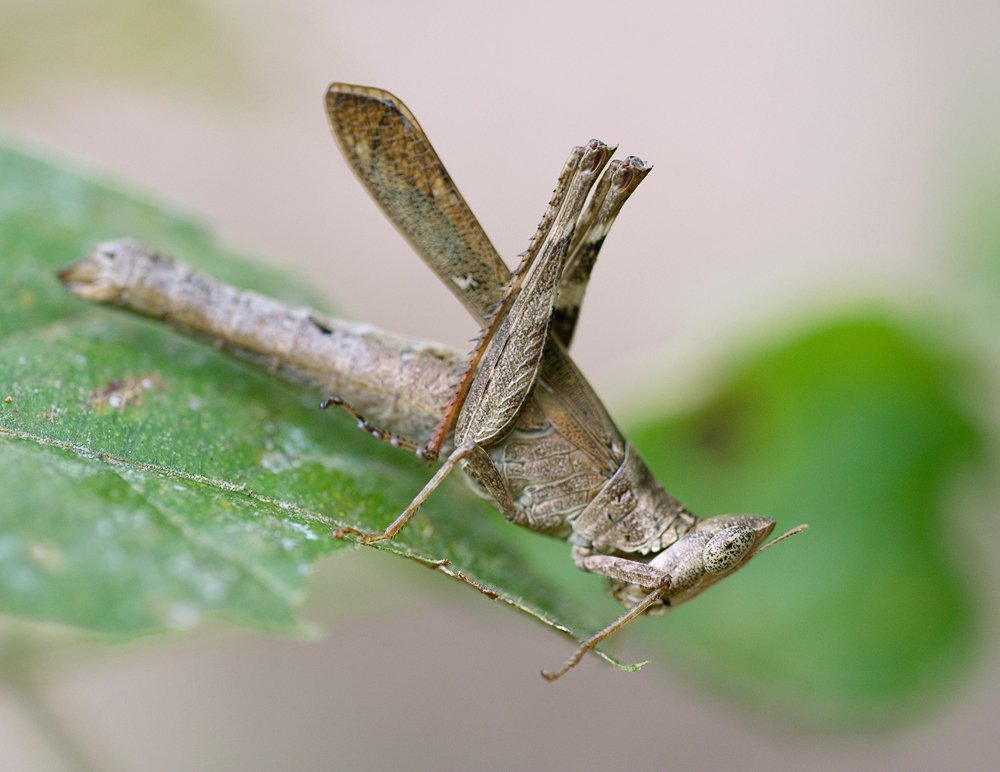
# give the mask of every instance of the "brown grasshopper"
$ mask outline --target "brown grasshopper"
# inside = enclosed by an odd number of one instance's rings
[[[661,613],[694,596],[801,527],[763,545],[774,526],[773,518],[732,514],[700,520],[663,489],[622,436],[568,354],[587,282],[603,242],[623,203],[651,169],[636,157],[610,161],[613,149],[596,140],[574,149],[559,176],[554,194],[518,268],[512,274],[492,246],[409,109],[385,90],[337,83],[328,88],[326,103],[334,135],[353,169],[391,221],[478,321],[483,330],[456,387],[448,381],[460,360],[450,352],[223,285],[175,261],[126,242],[107,242],[59,275],[73,293],[92,300],[120,304],[209,338],[233,353],[266,365],[281,376],[338,394],[323,402],[349,411],[369,433],[431,460],[451,449],[443,465],[411,503],[384,531],[372,534],[341,526],[334,535],[373,542],[394,537],[440,483],[456,466],[514,524],[570,541],[576,567],[610,578],[613,593],[629,611],[583,643],[560,669],[542,674],[553,681],[579,662],[586,652],[639,615]],[[362,411],[378,420],[380,429],[362,419]],[[443,417],[433,415],[447,401]]]
[[[334,135],[352,169],[397,228],[482,325],[482,333],[454,395],[427,445],[372,427],[340,397],[325,401],[348,409],[370,433],[433,459],[439,454],[447,437],[453,433],[454,450],[410,505],[381,533],[363,533],[344,526],[335,536],[354,535],[366,544],[394,537],[449,473],[459,465],[482,494],[492,500],[509,522],[570,541],[576,567],[610,578],[615,596],[630,610],[612,624],[586,641],[559,670],[542,674],[553,681],[575,665],[586,651],[642,613],[662,611],[692,597],[744,565],[759,550],[775,526],[772,518],[749,515],[726,515],[700,520],[663,489],[622,435],[568,355],[586,285],[605,238],[623,203],[651,169],[636,156],[610,162],[614,149],[597,140],[573,149],[560,175],[552,199],[516,271],[510,275],[412,114],[394,95],[380,89],[336,83],[328,88],[326,105]]]

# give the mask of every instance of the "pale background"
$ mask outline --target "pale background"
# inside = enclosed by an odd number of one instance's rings
[[[645,3],[447,2],[157,2],[0,0],[0,131],[195,212],[228,245],[280,264],[331,295],[345,313],[392,329],[459,345],[475,332],[464,312],[389,227],[340,159],[322,112],[322,93],[331,79],[386,86],[413,109],[500,252],[510,259],[526,246],[569,147],[597,135],[656,166],[622,214],[601,256],[574,349],[579,364],[619,417],[641,396],[683,406],[709,381],[719,357],[785,322],[869,298],[933,297],[962,270],[950,253],[959,222],[955,199],[966,149],[1000,135],[1000,4],[989,2]],[[851,738],[804,735],[760,716],[747,716],[666,667],[627,677],[592,660],[555,687],[542,682],[536,671],[564,659],[568,644],[542,627],[398,560],[365,552],[323,564],[306,615],[331,631],[322,643],[302,643],[217,628],[195,637],[98,652],[54,668],[45,697],[109,767],[155,769],[608,767],[882,769],[990,768],[996,763],[1000,676],[996,652],[952,695],[894,733]],[[53,765],[13,697],[0,695],[0,768]],[[642,657],[641,644],[624,641],[623,654]]]

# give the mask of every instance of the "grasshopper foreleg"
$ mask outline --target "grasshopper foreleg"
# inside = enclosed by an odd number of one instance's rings
[[[663,602],[663,596],[671,587],[672,579],[669,573],[647,563],[609,555],[592,554],[589,548],[577,546],[572,549],[575,565],[582,570],[603,575],[617,582],[643,587],[654,588],[641,601],[604,629],[582,642],[574,654],[556,671],[542,671],[543,677],[550,681],[555,680],[579,663],[584,655],[608,637],[657,604]]]
[[[553,681],[559,678],[580,662],[583,656],[608,637],[622,628],[634,619],[644,613],[654,605],[660,602],[663,595],[670,588],[669,577],[665,577],[663,586],[658,587],[648,594],[642,601],[604,629],[582,642],[574,654],[556,671],[549,671],[543,670],[541,674],[547,681]]]
[[[580,569],[587,572],[600,574],[615,581],[645,587],[657,587],[669,580],[669,576],[660,569],[647,563],[614,556],[589,554],[588,550],[576,547],[574,551],[574,563]]]

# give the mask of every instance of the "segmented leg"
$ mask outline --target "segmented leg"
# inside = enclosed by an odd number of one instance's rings
[[[532,375],[524,395],[530,390],[541,354],[551,315],[558,278],[561,274],[574,228],[587,194],[609,158],[607,145],[592,139],[586,147],[574,149],[559,179],[556,191],[524,258],[488,325],[484,329],[453,396],[427,447],[427,457],[434,458],[468,405],[471,394],[474,398],[490,384],[499,361],[513,362],[516,367],[531,367]],[[502,418],[506,426],[517,415],[514,409]],[[485,438],[476,436],[477,441],[486,442]],[[483,362],[484,356],[494,362]]]
[[[325,410],[332,406],[339,407],[353,417],[357,422],[357,428],[375,439],[387,442],[393,446],[412,451],[419,457],[423,458],[426,449],[425,445],[402,435],[396,434],[371,424],[352,406],[340,397],[331,396],[320,402],[320,409]]]
[[[597,159],[602,166],[613,150],[593,139],[590,145],[573,149],[560,174],[545,212],[517,268],[508,281],[503,296],[493,309],[490,318],[482,330],[464,371],[447,406],[429,442],[422,443],[371,424],[355,409],[340,397],[332,396],[321,402],[321,410],[336,405],[356,419],[358,428],[375,438],[414,452],[418,457],[435,460],[460,414],[482,358],[490,343],[522,293],[526,276],[539,258],[565,260],[567,243],[563,245],[561,254],[553,251],[547,240],[557,220],[560,224],[560,239],[567,230],[567,217],[558,218],[568,195],[573,189],[582,206],[578,185],[575,189],[573,184],[581,171],[581,161],[587,153],[587,163],[591,163],[595,154],[602,155]],[[574,222],[568,225],[570,235],[580,210],[573,204],[572,209]]]
[[[663,571],[651,566],[647,563],[614,556],[598,554],[580,554],[574,548],[574,563],[579,569],[592,573],[596,573],[614,580],[643,587],[657,587],[670,578]]]
[[[349,535],[356,535],[361,543],[373,543],[393,538],[413,516],[419,508],[455,467],[475,450],[475,443],[466,443],[453,451],[445,462],[406,508],[384,531],[377,533],[366,533],[349,526],[341,526],[334,531],[334,537],[339,539]]]
[[[519,264],[507,287],[508,291],[511,283],[515,281],[514,276],[519,275],[523,276],[527,270],[527,264],[534,260],[550,231],[569,189],[572,177],[576,170],[583,147],[574,148],[561,171],[549,202],[526,250],[519,257]],[[606,146],[606,151],[608,158],[612,157],[618,146]],[[597,184],[597,189],[601,186],[606,175],[602,175]]]
[[[339,539],[349,535],[357,536],[361,543],[373,543],[394,538],[441,483],[459,464],[463,464],[467,473],[493,496],[499,509],[510,522],[523,525],[525,518],[523,510],[513,501],[500,472],[484,449],[475,442],[468,441],[454,450],[445,462],[406,508],[383,532],[367,533],[349,526],[341,526],[334,531],[334,537]]]
[[[623,161],[618,160],[612,161],[599,183],[576,229],[561,280],[552,323],[552,333],[569,349],[574,334],[586,288],[593,268],[606,236],[625,202],[642,181],[652,168],[635,156],[629,156]]]
[[[348,527],[337,529],[337,538],[356,533],[364,542],[374,542],[394,537],[442,481],[458,464],[464,464],[469,475],[490,492],[505,516],[514,522],[523,522],[524,514],[511,499],[505,482],[484,448],[508,432],[533,386],[538,373],[562,277],[578,223],[587,216],[583,214],[588,195],[609,159],[609,148],[594,139],[584,148],[575,148],[559,179],[556,190],[525,256],[505,292],[470,359],[468,367],[428,446],[373,426],[343,400],[332,396],[322,407],[339,406],[357,419],[359,427],[373,436],[430,458],[436,457],[444,441],[457,423],[456,440],[460,445],[406,509],[382,533],[363,533]],[[592,235],[611,223],[629,189],[623,170],[628,165],[619,163],[607,182],[602,181],[596,204],[592,203],[585,236],[578,244],[592,244]]]
[[[588,547],[573,547],[574,562],[579,569],[605,576],[616,581],[638,586],[655,588],[640,601],[640,602],[598,633],[582,642],[572,656],[557,671],[542,671],[543,677],[550,681],[555,680],[579,663],[585,653],[594,648],[602,641],[654,606],[662,602],[663,596],[671,587],[671,576],[646,563],[619,557],[592,553]]]
[[[659,587],[650,593],[636,606],[624,614],[616,621],[591,637],[582,642],[574,654],[556,671],[542,671],[542,675],[546,680],[553,681],[559,678],[580,662],[583,656],[608,637],[622,628],[634,619],[640,616],[654,605],[660,602],[662,596],[669,588],[669,581],[664,586]]]
[[[575,227],[589,192],[607,161],[607,146],[593,139],[583,151],[562,207],[540,249],[540,255],[517,295],[492,327],[494,334],[485,336],[478,366],[470,374],[468,392],[455,418],[457,441],[469,438],[486,446],[501,438],[511,427],[535,383],[548,335],[558,284]]]
[[[570,191],[584,151],[598,145],[609,158],[615,149],[593,141],[589,148],[575,148],[559,176],[554,192],[517,269],[512,273],[502,298],[493,309],[490,320],[482,331],[464,372],[430,440],[426,444],[371,424],[347,402],[335,395],[324,401],[320,407],[338,406],[355,418],[359,429],[394,446],[413,451],[420,458],[436,459],[447,437],[459,419],[480,364],[495,337],[506,340],[512,325],[508,320],[514,304],[522,293],[527,274],[541,255],[543,263],[548,250],[550,258],[559,259],[567,233],[571,235],[565,246],[564,265],[555,298],[550,325],[553,334],[568,346],[574,332],[587,282],[605,237],[624,203],[651,168],[635,157],[612,161],[598,181],[581,214],[575,202],[563,206]],[[549,238],[561,212],[565,213],[562,226]],[[546,294],[534,295],[546,301]],[[529,363],[535,359],[533,351]]]
[[[338,539],[352,533],[368,544],[394,537],[451,471],[464,461],[468,473],[494,496],[500,509],[509,520],[520,522],[523,516],[513,502],[502,477],[483,447],[503,434],[516,418],[534,383],[542,356],[558,283],[575,227],[588,193],[607,161],[607,146],[593,139],[586,148],[576,148],[571,158],[572,174],[560,176],[560,187],[567,187],[566,192],[554,195],[558,211],[551,224],[544,226],[548,232],[544,238],[533,241],[532,246],[537,255],[524,262],[534,265],[519,288],[514,281],[469,364],[468,370],[440,424],[426,455],[433,458],[456,421],[461,417],[462,423],[456,435],[457,448],[405,510],[382,533],[364,533],[350,527],[340,527],[334,534]],[[332,397],[323,405],[337,405],[354,415],[361,428],[378,437],[386,434],[368,425],[359,414],[342,400]],[[389,441],[414,446],[411,440],[389,434]]]

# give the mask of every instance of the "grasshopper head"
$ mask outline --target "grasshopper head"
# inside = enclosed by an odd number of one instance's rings
[[[736,571],[760,550],[775,526],[774,518],[749,515],[721,515],[700,521],[673,544],[653,557],[648,564],[670,577],[669,587],[662,596],[662,605],[651,609],[652,613],[661,612],[693,597],[724,577]],[[623,584],[616,587],[613,593],[627,606],[635,606],[653,589]]]

